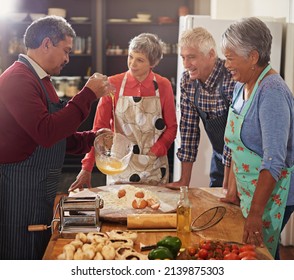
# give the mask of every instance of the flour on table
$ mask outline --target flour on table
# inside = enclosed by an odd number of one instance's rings
[[[140,188],[130,185],[121,185],[120,188],[108,186],[105,188],[98,188],[102,191],[97,191],[97,189],[85,189],[80,192],[76,192],[71,196],[78,197],[81,195],[85,196],[89,196],[91,197],[98,194],[103,201],[104,201],[104,205],[103,210],[115,209],[118,210],[124,210],[129,208],[133,209],[132,204],[134,199],[141,200],[135,197],[136,192],[144,192],[144,200],[152,199],[157,202],[160,201],[159,197],[152,191],[145,189]],[[118,191],[122,189],[126,190],[126,195],[120,199],[118,196]]]
[[[175,212],[178,200],[180,196],[178,191],[170,190],[163,187],[142,185],[138,186],[127,184],[123,184],[119,185],[112,185],[102,186],[91,188],[86,188],[82,190],[75,190],[68,195],[74,197],[94,197],[98,194],[104,203],[104,207],[100,211],[100,218],[110,221],[117,221],[126,220],[128,214],[153,213],[168,213]],[[150,207],[149,206],[143,209],[135,209],[132,207],[132,203],[135,198],[135,193],[139,191],[144,193],[144,200],[152,199],[160,204],[159,209],[155,210]],[[118,192],[123,189],[127,190],[126,191],[126,197],[118,199]],[[140,202],[140,199],[136,198],[136,200]]]
[[[120,188],[121,189],[125,189],[126,193],[124,197],[118,198],[118,191],[120,191],[116,189],[113,191],[104,192],[100,192],[99,195],[104,201],[104,207],[105,209],[109,208],[124,209],[128,208],[132,208],[132,203],[135,198],[135,194],[138,192],[143,192],[144,194],[144,200],[153,199],[156,201],[160,201],[157,195],[153,192],[149,190],[144,189],[135,187],[130,185],[125,185]]]

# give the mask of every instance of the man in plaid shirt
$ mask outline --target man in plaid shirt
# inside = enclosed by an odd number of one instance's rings
[[[181,56],[183,60],[183,64],[186,70],[182,75],[181,84],[181,99],[180,103],[181,109],[180,129],[181,139],[181,146],[178,150],[177,155],[182,165],[182,169],[181,177],[179,181],[168,184],[171,187],[178,187],[184,185],[189,186],[193,164],[196,160],[200,138],[200,129],[199,124],[201,119],[204,125],[205,130],[212,145],[213,151],[210,170],[210,187],[219,187],[223,186],[224,171],[224,166],[222,162],[222,155],[224,143],[224,134],[229,106],[232,100],[232,95],[235,84],[231,77],[231,75],[224,66],[225,62],[218,58],[215,41],[210,33],[202,27],[186,30],[182,35],[179,43]]]

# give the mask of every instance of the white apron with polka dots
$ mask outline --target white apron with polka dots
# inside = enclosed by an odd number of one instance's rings
[[[159,91],[155,76],[153,80],[155,89],[155,96],[142,97],[138,96],[123,96],[124,89],[127,79],[127,73],[124,77],[120,90],[114,115],[115,120],[114,125],[115,131],[127,136],[134,143],[133,154],[126,170],[122,173],[116,175],[108,176],[107,180],[107,184],[130,183],[156,185],[160,183],[167,183],[169,175],[168,159],[167,156],[158,157],[147,155],[154,143],[158,140],[160,136],[165,130],[166,126],[162,117],[162,113]]]

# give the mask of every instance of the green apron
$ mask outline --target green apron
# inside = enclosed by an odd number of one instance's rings
[[[233,106],[236,101],[243,88],[243,86],[238,93],[231,107],[230,107],[227,125],[225,133],[225,140],[226,144],[232,151],[232,158],[235,163],[234,170],[235,178],[236,176],[237,189],[240,200],[240,206],[244,217],[247,217],[250,209],[252,200],[258,180],[260,170],[259,169],[262,163],[262,158],[244,145],[241,138],[241,131],[243,122],[247,112],[250,107],[260,82],[266,74],[271,68],[269,64],[260,75],[255,85],[251,95],[240,114],[234,112]],[[274,258],[279,241],[280,232],[290,185],[291,173],[294,168],[293,166],[290,168],[285,168],[283,169],[270,198],[267,203],[262,217],[263,221],[263,231],[264,243]]]

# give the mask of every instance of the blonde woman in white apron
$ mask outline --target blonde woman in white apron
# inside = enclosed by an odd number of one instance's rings
[[[109,184],[118,183],[130,183],[156,185],[168,183],[169,177],[169,169],[167,153],[176,136],[177,126],[173,91],[169,80],[153,72],[152,69],[158,64],[162,57],[162,42],[156,35],[148,33],[143,33],[131,40],[129,45],[128,64],[129,71],[109,77],[109,81],[115,86],[116,90],[114,97],[106,96],[99,101],[93,127],[93,131],[106,128],[124,134],[134,143],[133,154],[128,167],[123,173],[112,176],[108,176],[107,181]],[[76,180],[71,186],[69,191],[79,188],[91,187],[91,173],[95,163],[94,152],[94,148],[85,157],[82,161],[82,169],[78,175]]]

